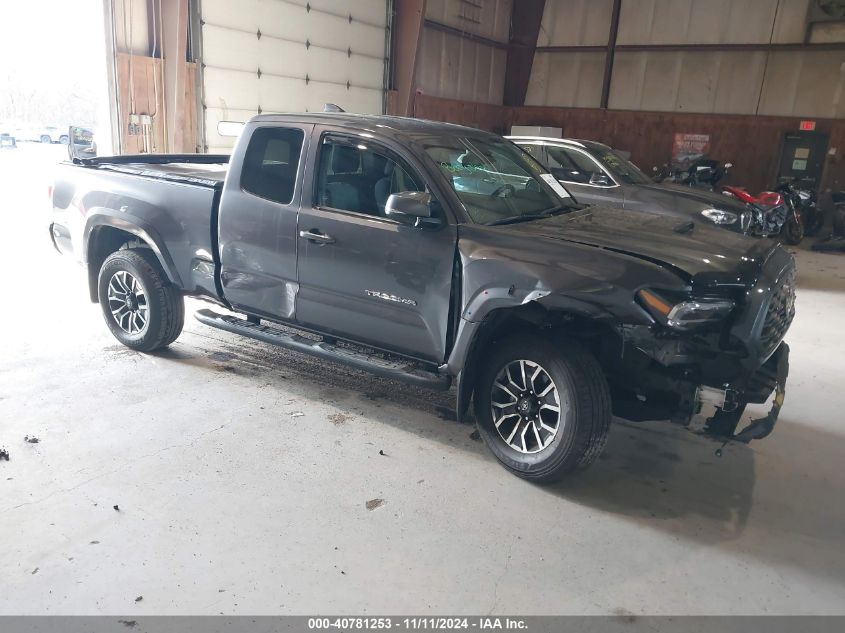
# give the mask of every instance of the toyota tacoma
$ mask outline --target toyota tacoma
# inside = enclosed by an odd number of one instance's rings
[[[770,434],[781,406],[788,369],[788,346],[782,341],[794,315],[794,259],[778,245],[725,232],[701,222],[611,208],[579,206],[545,168],[511,142],[491,133],[449,124],[383,116],[315,113],[257,116],[245,125],[231,155],[155,155],[77,158],[63,165],[53,189],[51,238],[58,251],[75,256],[87,269],[90,300],[99,302],[106,323],[119,342],[140,352],[153,352],[174,342],[183,328],[185,295],[205,299],[223,309],[198,310],[196,317],[203,324],[410,383],[443,390],[455,386],[457,419],[465,419],[472,404],[479,433],[496,458],[511,471],[534,482],[552,481],[595,460],[605,444],[612,415],[636,421],[667,420],[723,440],[750,441]],[[746,404],[767,402],[775,392],[770,414],[738,429]]]

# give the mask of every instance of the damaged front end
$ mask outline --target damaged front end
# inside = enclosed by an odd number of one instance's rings
[[[786,251],[777,248],[762,265],[754,279],[743,284],[741,277],[729,281],[711,279],[706,286],[693,280],[691,296],[702,298],[677,301],[658,292],[640,291],[639,301],[654,319],[653,325],[618,326],[619,346],[608,375],[614,394],[614,413],[633,421],[667,419],[719,439],[745,442],[766,437],[772,432],[784,400],[789,366],[789,347],[783,340],[795,314],[794,262]],[[770,413],[738,430],[746,405],[766,403],[774,392],[774,398]],[[693,417],[703,412],[706,404],[716,410],[700,429],[691,425]]]

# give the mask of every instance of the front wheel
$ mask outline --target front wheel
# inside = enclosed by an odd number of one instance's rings
[[[163,348],[174,342],[181,332],[184,321],[184,300],[179,290],[168,281],[156,258],[149,249],[124,249],[113,253],[104,261],[99,274],[98,287],[99,300],[106,323],[116,339],[126,346],[137,351],[150,352]]]
[[[46,135],[42,135],[40,138],[40,142],[43,144],[48,144],[52,143],[52,140],[50,136]]]
[[[787,243],[791,245],[797,245],[803,240],[804,234],[804,229],[803,224],[799,218],[792,213],[787,219],[783,228],[784,232],[784,238]]]
[[[606,442],[611,416],[609,388],[597,360],[575,341],[545,339],[537,336],[523,335],[505,340],[486,358],[475,393],[475,410],[479,433],[496,458],[509,470],[520,477],[539,483],[548,483],[559,480],[573,470],[587,467],[599,456]]]

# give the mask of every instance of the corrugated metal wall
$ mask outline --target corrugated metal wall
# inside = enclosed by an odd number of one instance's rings
[[[259,112],[307,111],[320,110],[325,102],[334,102],[350,112],[379,113],[383,112],[387,0],[201,0],[203,102],[205,113],[205,143],[209,152],[226,152],[232,147],[234,139],[217,135],[217,125],[220,120],[245,121]]]
[[[502,47],[490,45],[478,40],[471,40],[431,25],[433,22],[505,45],[508,41],[512,0],[427,0],[425,17],[428,22],[424,29],[418,59],[417,87],[424,93],[435,96],[488,103],[502,103],[506,62],[506,50]]]
[[[608,105],[611,109],[817,117],[835,118],[845,115],[845,51],[824,52],[708,51],[627,51],[623,49],[616,52]],[[622,0],[617,45],[760,44],[803,43],[809,0]],[[537,51],[526,101],[527,105],[599,107],[605,52],[549,52]],[[538,46],[606,46],[608,38],[613,0],[547,0]],[[817,27],[810,41],[845,41],[843,28]]]
[[[553,104],[566,107],[596,107],[600,102],[606,53],[602,52],[575,52],[566,54],[545,52],[536,52],[526,98],[526,105],[546,105]],[[537,47],[556,46],[603,46],[607,44],[613,1],[609,0],[570,0],[566,2],[547,0],[537,43]]]

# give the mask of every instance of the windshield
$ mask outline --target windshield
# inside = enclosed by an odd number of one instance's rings
[[[635,165],[629,160],[625,158],[615,150],[611,149],[594,149],[592,154],[601,164],[606,169],[607,169],[616,180],[626,184],[632,184],[636,185],[647,184],[653,184],[653,181],[647,176]]]
[[[510,142],[491,135],[467,137],[449,136],[424,139],[423,145],[426,152],[433,159],[460,200],[473,222],[484,224],[492,224],[531,219],[575,207],[575,203],[551,175],[538,163]]]

